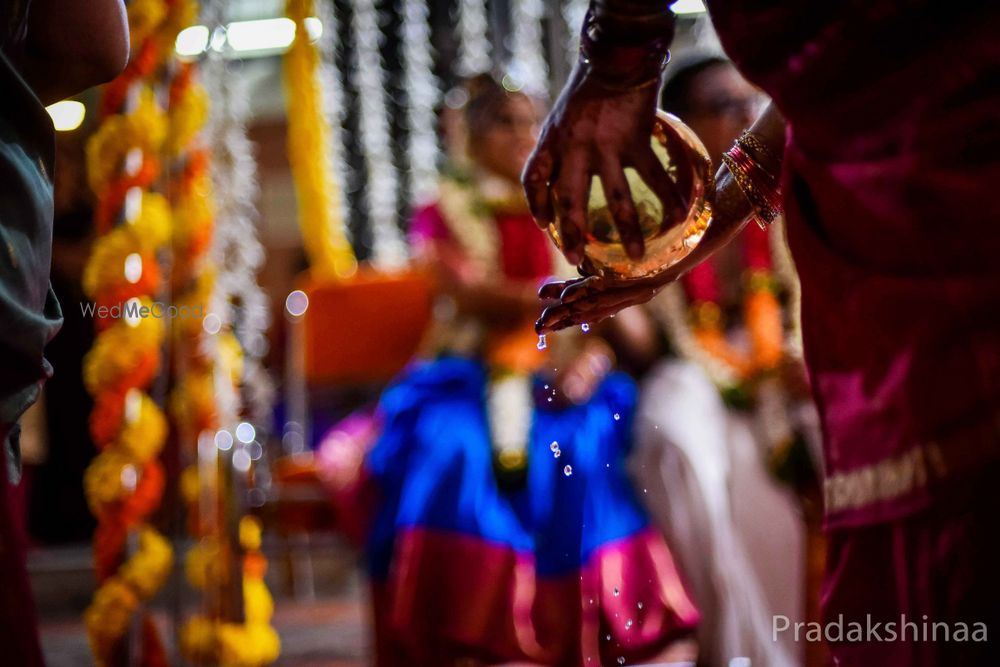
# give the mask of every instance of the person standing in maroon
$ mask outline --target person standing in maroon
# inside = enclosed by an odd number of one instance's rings
[[[49,286],[53,213],[53,189],[54,129],[44,106],[111,79],[124,68],[128,55],[128,30],[122,0],[5,0],[0,6],[0,198],[0,642],[4,664],[31,667],[43,664],[25,562],[23,517],[18,516],[11,501],[20,475],[18,460],[18,419],[37,398],[42,384],[53,372],[42,352],[61,324],[61,310]]]
[[[825,435],[825,506],[829,545],[823,609],[828,622],[882,623],[859,641],[831,641],[835,665],[999,665],[1000,647],[988,635],[1000,631],[1000,569],[995,564],[1000,542],[993,524],[1000,504],[1000,126],[1000,5],[981,1],[944,6],[929,0],[879,0],[863,3],[714,0],[709,8],[723,45],[743,74],[770,94],[773,104],[729,153],[716,179],[715,218],[701,245],[687,258],[654,278],[624,284],[593,276],[543,287],[542,297],[556,300],[537,323],[540,333],[600,319],[646,299],[734,237],[750,218],[766,222],[783,207],[802,286],[802,323],[807,361]],[[591,173],[601,176],[629,254],[641,258],[644,248],[621,169],[632,166],[656,186],[676,218],[688,202],[666,179],[658,179],[648,146],[657,90],[674,26],[666,0],[593,0],[585,21],[580,61],[552,111],[523,177],[534,215],[542,225],[558,217],[569,261],[581,263],[586,195]]]

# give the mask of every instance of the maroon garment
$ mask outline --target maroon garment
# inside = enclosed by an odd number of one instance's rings
[[[993,528],[1000,508],[1000,496],[994,491],[1000,471],[995,465],[968,479],[962,490],[936,504],[928,511],[895,522],[831,531],[829,546],[831,565],[823,594],[824,617],[833,629],[839,623],[845,633],[838,642],[835,634],[829,635],[838,667],[869,667],[873,665],[917,667],[935,667],[1000,665],[1000,644],[994,635],[1000,626],[1000,570],[996,565],[996,555],[1000,549],[1000,534]],[[852,622],[863,628],[874,627],[878,634],[869,636],[870,643],[851,643],[847,634]],[[988,642],[974,641],[977,623],[985,624]],[[957,641],[962,630],[961,622],[966,626],[966,641]],[[943,629],[941,622],[949,623],[947,639]]]
[[[40,646],[33,599],[26,567],[25,553],[26,537],[24,529],[23,512],[18,511],[20,504],[17,498],[18,491],[8,480],[8,448],[0,445],[0,645],[4,654],[0,664],[32,667],[44,664]],[[10,428],[0,423],[0,443],[4,443],[10,435]]]
[[[864,525],[903,517],[952,492],[953,479],[996,458],[1000,450],[1000,168],[1000,7],[997,3],[942,3],[929,0],[877,0],[873,2],[830,2],[715,0],[710,9],[722,42],[742,72],[769,93],[790,124],[783,177],[790,242],[802,283],[802,312],[807,361],[825,429],[827,522],[832,526]]]

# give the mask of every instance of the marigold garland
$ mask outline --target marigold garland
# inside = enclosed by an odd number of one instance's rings
[[[117,574],[108,577],[97,590],[92,603],[85,612],[84,619],[93,652],[98,665],[106,665],[118,640],[126,631],[139,604],[149,600],[162,586],[169,575],[173,562],[172,550],[168,542],[149,526],[140,528],[138,549],[119,570]]]
[[[239,526],[240,546],[244,550],[243,588],[244,624],[217,621],[200,615],[192,617],[181,630],[180,639],[182,650],[191,659],[227,667],[258,667],[276,660],[280,651],[280,639],[270,624],[273,613],[273,600],[264,582],[263,556],[259,553],[260,542],[260,526],[258,520],[248,516],[242,518]],[[186,563],[187,578],[196,588],[203,588],[219,576],[217,568],[225,562],[218,556],[219,546],[211,540],[207,540],[190,551]]]
[[[280,646],[276,632],[270,627],[271,599],[262,580],[243,574],[245,622],[227,622],[213,616],[222,613],[217,602],[219,581],[242,581],[224,570],[235,563],[220,546],[223,538],[217,512],[238,500],[232,497],[219,497],[227,464],[222,457],[214,464],[200,465],[198,442],[212,441],[212,436],[231,416],[219,404],[219,382],[230,384],[224,392],[236,394],[243,379],[243,350],[228,321],[217,309],[213,313],[223,321],[221,331],[207,332],[200,317],[173,319],[171,335],[174,346],[174,385],[169,406],[182,446],[182,454],[187,464],[180,477],[180,495],[187,508],[189,530],[198,540],[185,556],[185,573],[192,586],[205,596],[204,608],[213,610],[210,616],[193,616],[180,631],[180,650],[188,660],[201,664],[259,667],[277,659]],[[198,63],[180,65],[171,81],[166,151],[172,161],[169,169],[173,228],[174,271],[170,280],[179,305],[206,314],[204,309],[217,308],[222,282],[209,254],[217,226],[210,157],[203,131],[209,117],[209,97],[201,83]],[[206,22],[211,25],[222,21],[210,7],[206,13]]]
[[[721,287],[713,265],[709,262],[704,263],[685,276],[681,284],[673,285],[654,303],[678,352],[703,366],[726,396],[748,398],[752,393],[753,385],[773,371],[786,356],[786,335],[782,310],[776,291],[776,283],[772,274],[773,250],[767,237],[756,230],[747,230],[742,238],[746,269],[743,284],[742,316],[749,344],[748,351],[737,347],[728,339],[721,304]],[[685,290],[690,300],[685,308],[684,301]]]
[[[158,156],[167,137],[166,117],[154,94],[155,79],[172,53],[177,32],[194,16],[185,0],[136,0],[127,4],[133,51],[127,70],[105,89],[102,124],[87,145],[88,179],[97,199],[95,222],[100,235],[84,270],[84,291],[100,307],[114,307],[105,316],[95,310],[98,335],[84,362],[84,384],[96,400],[90,428],[101,451],[85,473],[84,484],[88,504],[99,521],[94,540],[94,557],[99,585],[84,618],[96,664],[110,664],[135,614],[161,588],[172,566],[173,556],[169,543],[144,521],[158,506],[163,493],[164,475],[158,459],[166,438],[166,418],[145,391],[159,370],[164,321],[150,312],[161,284],[156,252],[170,239],[170,212],[164,197],[149,191],[160,170]],[[142,665],[165,665],[161,643],[152,624],[142,619]],[[135,553],[125,553],[129,534],[138,536]],[[122,113],[127,100],[135,103]]]
[[[322,274],[345,277],[355,273],[357,264],[353,251],[344,234],[344,225],[339,215],[339,192],[333,174],[333,167],[327,149],[331,130],[325,115],[318,75],[320,56],[318,48],[310,41],[304,20],[314,14],[314,0],[287,0],[286,13],[296,24],[295,38],[283,61],[288,117],[288,154],[297,196],[299,222],[305,247],[313,269]]]

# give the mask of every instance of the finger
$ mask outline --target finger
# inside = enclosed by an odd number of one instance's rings
[[[591,276],[591,277],[575,281],[569,281],[564,289],[559,296],[560,302],[566,304],[590,297],[601,292],[603,286],[603,282],[598,276]]]
[[[550,182],[555,163],[552,153],[547,146],[540,141],[535,147],[524,168],[521,178],[530,211],[538,226],[544,229],[553,221],[553,209]]]
[[[637,156],[634,166],[642,179],[653,191],[660,200],[664,211],[664,225],[669,221],[676,223],[686,219],[688,206],[686,202],[669,176],[664,170],[662,164],[649,147]]]
[[[559,299],[564,290],[572,283],[577,281],[573,280],[571,281],[555,281],[544,284],[539,290],[538,293],[539,298],[544,299]]]
[[[555,208],[559,218],[559,230],[562,242],[563,253],[571,264],[578,265],[583,259],[583,251],[586,223],[586,209],[588,201],[591,176],[588,167],[588,162],[584,153],[578,152],[566,157],[561,165],[557,180],[554,185],[555,196]]]
[[[535,325],[536,332],[541,335],[557,331],[576,324],[573,319],[574,315],[567,310],[565,306],[561,305],[557,305],[544,309],[540,317],[537,321]]]
[[[616,157],[602,156],[600,175],[601,181],[608,204],[628,256],[636,260],[641,259],[644,253],[644,242],[638,219],[636,208],[632,199],[630,189],[621,165]]]

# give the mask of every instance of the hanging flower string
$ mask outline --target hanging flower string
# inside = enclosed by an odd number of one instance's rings
[[[359,93],[361,138],[369,175],[367,194],[368,211],[373,237],[373,261],[378,268],[393,270],[403,267],[407,259],[407,248],[397,221],[398,174],[392,158],[392,144],[387,113],[386,76],[382,66],[381,49],[383,34],[379,26],[378,11],[374,0],[355,0],[353,4],[353,28],[355,33],[354,64],[355,83]]]
[[[513,0],[511,7],[511,19],[513,27],[511,55],[511,62],[508,68],[513,79],[531,94],[545,96],[548,91],[548,79],[549,71],[542,36],[542,21],[546,10],[542,0]]]
[[[407,118],[409,137],[408,156],[412,179],[410,203],[416,205],[425,204],[435,198],[440,158],[440,147],[438,141],[436,110],[440,100],[440,86],[434,74],[428,7],[424,0],[404,0],[402,5],[403,19],[403,49],[406,93],[408,97]]]
[[[255,340],[268,322],[258,312],[267,309],[254,279],[262,253],[242,208],[252,205],[256,195],[251,186],[232,193],[231,184],[246,181],[244,172],[254,167],[248,150],[234,157],[231,123],[224,120],[239,110],[229,108],[228,75],[220,54],[212,53],[203,72],[213,89],[211,97],[201,83],[201,67],[196,63],[185,63],[176,70],[170,89],[171,111],[167,145],[172,159],[171,188],[175,223],[173,288],[181,306],[204,313],[204,318],[177,318],[173,322],[175,384],[170,403],[187,464],[180,478],[181,497],[187,507],[189,529],[196,542],[186,557],[188,580],[204,596],[206,613],[189,618],[180,631],[180,650],[187,659],[202,664],[253,667],[269,664],[279,658],[280,642],[270,623],[272,603],[261,576],[267,565],[259,551],[259,525],[247,551],[242,536],[235,548],[225,531],[223,516],[242,513],[243,500],[224,482],[233,464],[217,454],[214,436],[243,412],[240,388],[248,379],[246,368],[259,366],[259,354],[246,354],[236,333],[237,319],[247,320],[246,340]],[[224,582],[233,582],[243,590],[242,618],[223,615]],[[224,11],[220,1],[207,4],[204,18],[207,25],[223,24]],[[249,377],[260,386],[257,394],[265,397],[269,383],[264,377]],[[243,310],[239,318],[234,313],[238,302]],[[209,566],[204,557],[209,553],[213,556]]]
[[[127,6],[134,57],[125,72],[108,86],[102,105],[104,120],[87,147],[88,178],[97,198],[95,222],[100,235],[84,270],[83,289],[101,310],[95,310],[98,336],[84,360],[84,381],[95,402],[89,427],[100,452],[85,473],[84,488],[88,504],[98,521],[93,543],[98,588],[84,618],[96,664],[110,664],[141,605],[150,600],[165,582],[174,561],[171,546],[144,520],[160,505],[165,477],[158,459],[167,433],[166,418],[146,391],[160,370],[160,352],[165,332],[160,318],[150,316],[154,311],[153,297],[162,290],[162,278],[156,255],[171,239],[170,207],[162,196],[149,190],[160,172],[159,156],[168,138],[167,121],[154,93],[157,78],[171,55],[178,30],[193,20],[193,6],[183,0],[137,0]],[[150,620],[142,617],[142,665],[166,664],[162,646]],[[136,548],[126,553],[131,536]]]
[[[777,285],[772,269],[772,249],[767,235],[750,230],[742,236],[745,268],[743,290],[742,315],[749,341],[748,349],[739,348],[728,339],[722,305],[722,287],[713,262],[706,262],[693,269],[680,284],[670,286],[653,305],[665,326],[673,344],[680,354],[701,365],[720,389],[729,397],[742,400],[751,395],[754,384],[777,368],[787,353],[782,311],[776,292]]]
[[[328,152],[319,148],[329,146],[330,128],[322,107],[323,98],[318,79],[320,55],[316,45],[310,40],[304,21],[315,13],[313,0],[287,0],[286,13],[296,24],[294,41],[284,57],[284,76],[288,117],[288,153],[297,196],[299,222],[305,247],[314,270],[321,274],[338,277],[351,276],[356,269],[356,259],[345,235],[343,219],[335,215],[340,208],[335,202],[341,196],[333,175],[333,168]]]
[[[458,41],[459,55],[456,68],[458,75],[466,77],[489,71],[492,67],[491,54],[491,46],[487,36],[487,9],[485,0],[459,0],[458,31]]]
[[[270,625],[274,607],[273,600],[263,580],[266,569],[266,561],[260,553],[261,531],[258,520],[250,516],[241,518],[239,529],[240,546],[243,552],[243,595],[244,623],[224,622],[201,615],[194,616],[182,629],[180,639],[182,650],[189,659],[202,664],[220,665],[224,667],[255,667],[268,664],[277,659],[280,651],[280,638]],[[224,560],[218,542],[205,540],[191,550],[186,558],[185,569],[189,582],[197,589],[204,590],[222,575],[218,568]]]

